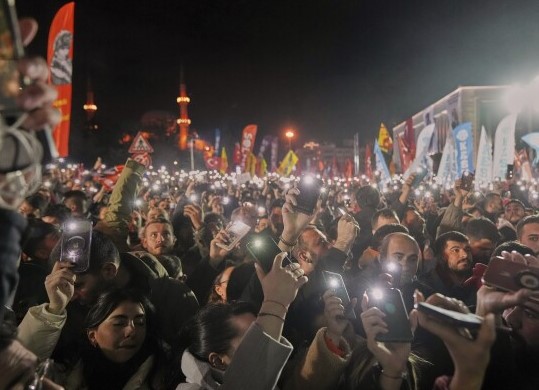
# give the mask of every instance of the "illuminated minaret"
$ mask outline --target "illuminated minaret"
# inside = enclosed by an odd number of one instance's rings
[[[187,150],[187,142],[189,131],[189,127],[191,123],[188,114],[188,105],[191,99],[187,96],[186,87],[183,75],[183,67],[180,73],[180,94],[177,100],[178,106],[179,104],[180,116],[178,120],[177,118],[177,123],[179,127],[179,146],[180,150]]]
[[[86,102],[83,106],[87,116],[87,125],[90,130],[97,130],[97,124],[93,120],[95,114],[97,110],[97,107],[94,101],[94,95],[90,80],[88,80],[87,85],[87,97]]]

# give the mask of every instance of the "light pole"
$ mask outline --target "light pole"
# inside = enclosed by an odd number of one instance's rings
[[[291,144],[293,137],[294,139],[295,134],[293,130],[288,130],[287,132],[286,130],[285,136],[288,140],[289,151],[290,150],[292,149]]]

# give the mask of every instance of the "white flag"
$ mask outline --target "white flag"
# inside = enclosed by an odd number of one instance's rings
[[[453,137],[447,137],[439,167],[438,172],[436,177],[436,181],[438,185],[443,185],[448,183],[452,183],[456,176],[457,167],[456,166],[456,161],[454,141]]]
[[[496,130],[495,136],[493,164],[492,179],[499,178],[503,180],[505,179],[507,171],[507,165],[511,165],[514,164],[515,150],[515,127],[517,118],[517,114],[511,114],[502,119]]]
[[[481,132],[479,144],[476,164],[475,179],[475,189],[480,191],[481,184],[485,185],[489,183],[492,179],[492,142],[488,136],[483,125]]]

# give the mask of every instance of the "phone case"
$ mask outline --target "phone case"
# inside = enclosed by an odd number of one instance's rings
[[[318,200],[320,196],[323,183],[320,179],[313,178],[309,178],[309,183],[304,176],[298,184],[298,188],[300,192],[297,198],[297,204],[294,209],[305,214],[310,215],[314,213],[316,206]]]
[[[382,342],[410,342],[413,340],[413,336],[409,320],[408,314],[406,310],[401,292],[397,289],[392,288],[383,290],[383,297],[379,299],[374,298],[372,294],[369,294],[369,307],[376,307],[386,314],[384,320],[388,326],[388,332],[383,334],[378,334],[375,340]]]
[[[254,258],[261,266],[265,273],[267,273],[271,271],[275,257],[282,252],[282,251],[270,236],[265,236],[259,235],[249,242],[246,247],[249,252]]]
[[[484,318],[468,312],[467,314],[441,308],[421,301],[417,306],[417,310],[435,318],[440,321],[448,323],[457,327],[462,327],[471,330],[478,330],[481,326]]]
[[[323,275],[326,286],[329,289],[333,289],[338,297],[342,300],[342,304],[345,308],[345,317],[349,319],[355,319],[356,317],[355,313],[352,307],[350,307],[350,298],[343,279],[340,274],[327,271],[323,271]]]
[[[519,289],[526,288],[533,290],[539,290],[539,268],[529,266],[524,264],[497,258],[493,258],[489,263],[488,267],[482,278],[483,283],[492,287],[505,291],[518,291]]]
[[[240,221],[236,221],[229,226],[226,230],[230,237],[230,243],[226,244],[217,243],[216,245],[228,251],[232,250],[235,246],[244,236],[248,234],[251,229],[250,226]]]
[[[86,272],[89,268],[92,231],[92,222],[85,220],[77,220],[66,222],[63,227],[63,231],[61,241],[61,260],[70,262],[74,265],[71,269],[73,272],[78,273]]]

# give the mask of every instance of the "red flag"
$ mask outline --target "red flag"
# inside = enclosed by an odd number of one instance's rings
[[[370,179],[372,179],[373,172],[372,167],[372,153],[370,144],[367,144],[365,148],[365,175]]]
[[[410,118],[406,120],[404,138],[405,143],[408,148],[411,161],[415,158],[416,147],[415,136],[415,132],[413,124],[413,120],[414,119]],[[404,168],[403,171],[404,173]]]
[[[65,158],[68,154],[72,92],[73,41],[74,31],[74,1],[66,4],[59,10],[54,18],[49,31],[47,58],[50,71],[49,82],[55,86],[58,92],[58,97],[53,105],[61,111],[62,120],[54,130],[53,135],[54,140],[60,156]]]
[[[245,172],[247,159],[249,155],[253,150],[257,132],[257,125],[249,125],[244,128],[242,135],[241,152],[242,158],[241,163],[242,171],[243,169]]]
[[[412,155],[408,146],[402,134],[401,134],[397,136],[398,140],[398,146],[401,164],[401,170],[402,172],[406,172],[413,160],[413,155]]]
[[[242,161],[242,157],[240,145],[241,144],[237,143],[235,145],[233,156],[233,163],[236,165],[240,165]]]
[[[345,163],[345,167],[344,172],[345,177],[350,178],[353,176],[353,164],[351,159],[347,159]]]
[[[220,169],[221,163],[221,158],[217,156],[213,156],[205,160],[206,167],[210,170],[216,170]]]

